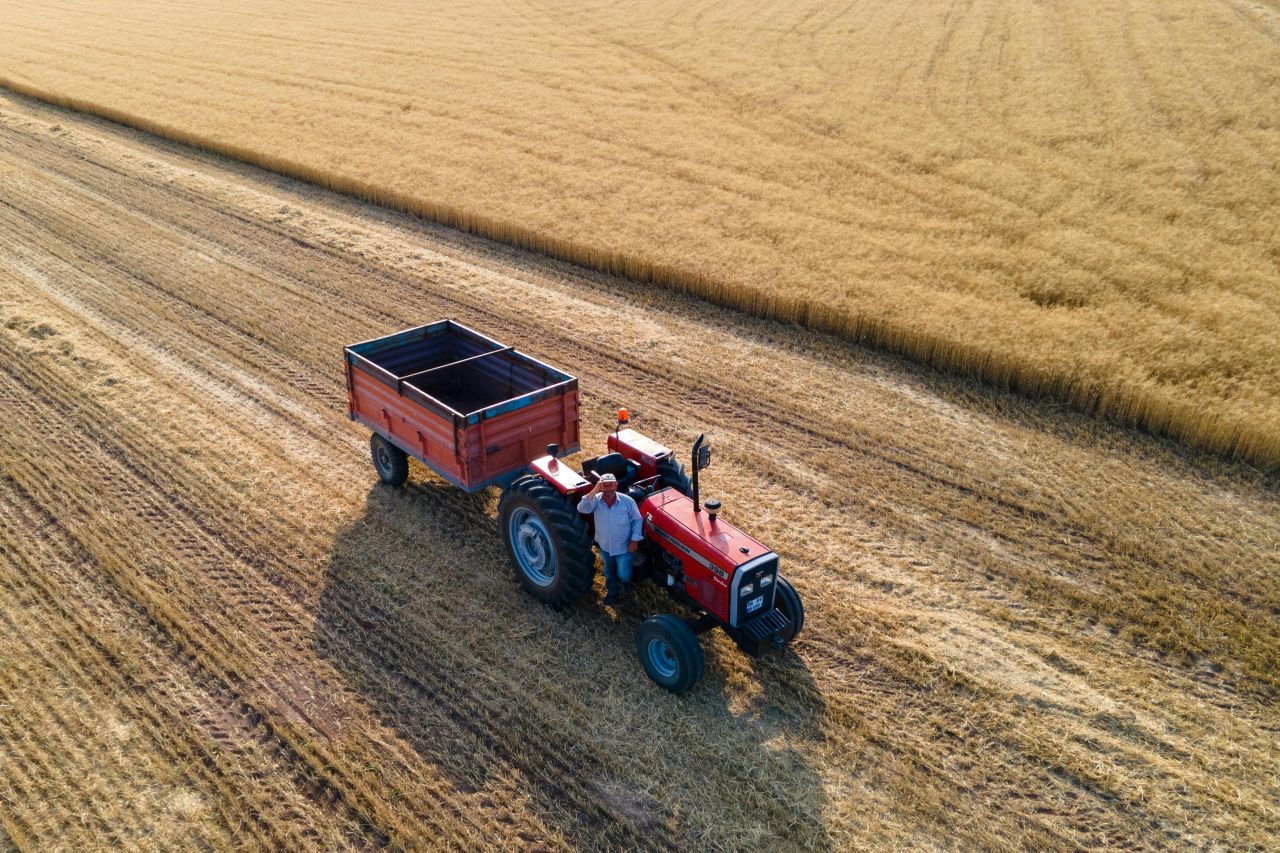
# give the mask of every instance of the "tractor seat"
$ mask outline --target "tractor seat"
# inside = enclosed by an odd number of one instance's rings
[[[625,489],[626,484],[632,479],[638,467],[626,459],[621,453],[612,452],[600,456],[596,461],[594,467],[595,471],[598,475],[613,474],[618,481],[620,490]]]

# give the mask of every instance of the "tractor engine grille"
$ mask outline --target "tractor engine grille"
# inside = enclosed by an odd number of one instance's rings
[[[778,568],[778,556],[770,551],[736,568],[730,587],[730,625],[740,627],[774,609],[776,579]]]

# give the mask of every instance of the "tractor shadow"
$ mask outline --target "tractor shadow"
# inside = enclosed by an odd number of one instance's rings
[[[448,802],[497,812],[522,844],[536,845],[547,830],[560,833],[577,847],[703,846],[723,828],[718,846],[830,848],[822,783],[805,746],[822,742],[823,700],[800,656],[791,652],[752,662],[717,631],[702,637],[707,660],[702,682],[682,697],[671,696],[648,681],[635,654],[633,632],[647,614],[680,610],[649,586],[617,614],[600,606],[602,582],[569,612],[555,612],[529,599],[511,571],[495,525],[496,492],[467,495],[416,470],[405,489],[370,488],[362,515],[344,527],[331,550],[317,607],[316,648],[375,711],[379,722],[410,746]],[[436,808],[429,798],[389,789],[383,795],[410,812]],[[547,829],[515,827],[500,814],[512,800]]]

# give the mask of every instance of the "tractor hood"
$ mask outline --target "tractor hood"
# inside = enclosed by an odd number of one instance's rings
[[[708,565],[717,576],[726,583],[737,568],[772,552],[758,541],[722,519],[711,520],[708,511],[694,512],[694,504],[690,498],[673,488],[666,488],[643,500],[640,510],[647,526],[689,555]]]

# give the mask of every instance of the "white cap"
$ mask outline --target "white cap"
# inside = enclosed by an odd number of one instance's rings
[[[617,482],[615,475],[608,473],[604,473],[600,478],[600,483],[612,483],[616,484]]]

